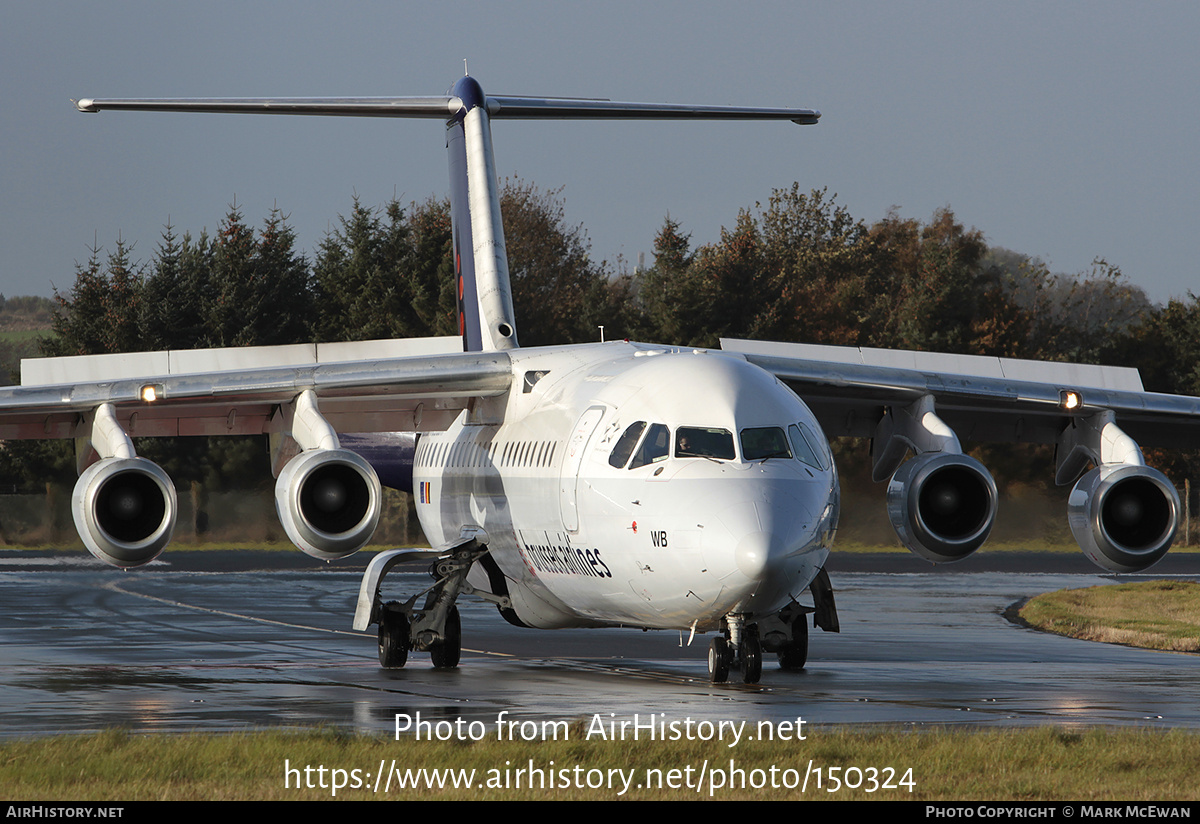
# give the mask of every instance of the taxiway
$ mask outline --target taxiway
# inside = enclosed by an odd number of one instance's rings
[[[502,710],[511,718],[567,720],[665,712],[667,718],[805,721],[811,725],[1108,725],[1200,728],[1200,656],[1148,651],[1050,636],[1015,624],[1004,615],[1015,603],[1044,591],[1112,582],[1066,561],[1030,556],[961,568],[931,568],[902,556],[846,556],[831,563],[842,633],[813,632],[809,665],[802,673],[782,673],[768,655],[761,685],[710,685],[706,669],[707,636],[698,636],[689,649],[678,633],[627,630],[533,631],[508,626],[490,606],[462,598],[464,660],[457,671],[432,670],[427,655],[414,655],[404,670],[383,671],[377,666],[375,636],[349,630],[363,558],[350,567],[319,567],[285,553],[166,553],[154,566],[131,574],[109,569],[81,555],[0,552],[0,737],[86,732],[118,726],[141,732],[219,731],[324,726],[387,735],[398,712],[429,719],[493,721]],[[1197,556],[1184,555],[1153,577],[1194,577]],[[423,572],[389,576],[389,589],[410,591],[427,585]],[[1014,572],[1004,567],[1029,560],[1044,572]]]

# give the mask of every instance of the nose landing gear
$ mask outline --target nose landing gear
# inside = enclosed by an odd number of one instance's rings
[[[743,684],[757,684],[761,678],[762,664],[762,648],[757,624],[745,624],[744,616],[731,614],[724,619],[725,628],[723,634],[713,639],[710,646],[708,658],[710,681],[714,683],[723,683],[727,681],[731,670],[737,670],[741,672]]]

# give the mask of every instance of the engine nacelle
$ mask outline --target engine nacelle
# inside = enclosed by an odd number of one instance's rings
[[[315,449],[303,452],[290,460],[279,474],[276,485],[276,507],[279,518],[289,538],[306,553],[321,560],[331,560],[347,556],[362,548],[370,539],[378,525],[381,509],[381,486],[375,471],[361,456],[344,449]]]
[[[899,538],[911,551],[934,563],[954,562],[966,557],[984,543],[991,530],[997,510],[997,490],[993,479],[985,467],[973,458],[959,453],[922,453],[901,465],[889,481],[887,496],[888,515]]]
[[[1149,467],[1130,464],[1109,464],[1092,469],[1077,482],[1068,499],[1068,522],[1078,544],[1091,561],[1108,571],[1128,573],[1142,570],[1159,561],[1171,546],[1177,529],[1180,504],[1175,488],[1161,472]]]
[[[72,496],[72,512],[78,533],[91,553],[108,564],[127,569],[148,563],[160,554],[172,537],[177,515],[177,497],[175,487],[165,472],[155,463],[140,457],[103,459],[93,464],[80,475]]]

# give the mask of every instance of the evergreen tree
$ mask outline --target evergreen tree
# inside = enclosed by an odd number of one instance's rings
[[[306,260],[294,251],[294,234],[277,208],[272,210],[258,239],[235,205],[230,207],[211,249],[210,299],[208,303],[205,345],[218,347],[296,343],[310,340],[314,308],[309,269]]]
[[[424,332],[413,308],[410,233],[403,211],[394,200],[385,209],[386,223],[375,210],[365,208],[356,196],[349,217],[339,217],[340,228],[328,234],[322,243],[314,270],[315,285],[320,295],[321,313],[320,337],[325,340],[364,340],[416,336]]]
[[[410,278],[410,290],[414,329],[419,329],[422,336],[458,335],[459,331],[452,240],[452,222],[449,201],[445,198],[430,198],[420,204],[412,204],[408,213],[409,238],[412,251]],[[395,219],[392,214],[399,206],[389,203],[389,217]]]
[[[284,344],[310,341],[316,312],[313,296],[310,268],[306,259],[295,251],[295,236],[279,209],[273,207],[260,234],[255,252],[252,280],[255,312],[246,320],[251,329],[250,336],[256,345]]]
[[[158,251],[142,287],[142,299],[139,313],[144,347],[149,350],[194,349],[206,337],[205,320],[209,303],[208,286],[211,269],[207,236],[202,234],[199,243],[193,243],[186,233],[181,240],[177,239],[172,226],[168,224],[163,231]]]

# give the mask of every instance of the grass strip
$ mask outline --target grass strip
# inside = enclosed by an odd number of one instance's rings
[[[1200,582],[1160,580],[1057,591],[1037,596],[1029,601],[1020,611],[1021,618],[1034,627],[1070,637],[1153,649],[1182,652],[1200,652]]]
[[[712,741],[584,741],[582,727],[576,726],[570,740],[446,742],[387,739],[325,731],[300,733],[268,732],[224,735],[146,736],[120,732],[0,743],[0,798],[23,801],[246,800],[333,800],[333,781],[340,776],[336,799],[506,800],[511,799],[596,800],[625,799],[995,800],[1046,801],[1069,800],[1175,801],[1200,799],[1193,766],[1200,761],[1200,735],[1182,731],[1036,728],[978,731],[810,731],[806,741],[744,741],[734,748]],[[381,764],[409,777],[425,775],[418,788],[392,789],[385,793],[350,785],[375,782]],[[453,787],[446,770],[466,770],[473,787]],[[868,791],[872,767],[876,783],[884,783],[890,766],[894,788]],[[530,763],[546,786],[529,787]],[[624,780],[610,772],[618,769],[631,778],[629,790],[619,795]],[[799,783],[808,772],[807,791],[782,785]],[[901,783],[910,767],[913,790]],[[809,768],[821,769],[821,787]],[[834,775],[842,784],[831,793]]]

